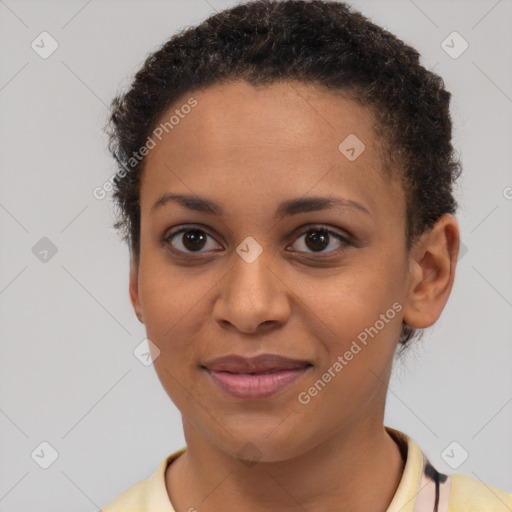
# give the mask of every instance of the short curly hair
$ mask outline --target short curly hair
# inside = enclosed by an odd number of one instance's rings
[[[406,199],[406,249],[410,249],[419,235],[432,228],[437,219],[445,213],[455,213],[457,206],[451,188],[461,172],[461,164],[455,156],[451,141],[452,124],[449,109],[450,95],[441,77],[425,69],[419,62],[420,54],[395,36],[372,22],[345,3],[320,0],[256,0],[240,4],[211,16],[197,26],[180,30],[147,58],[126,92],[113,99],[106,129],[109,138],[108,147],[119,168],[113,182],[113,194],[118,215],[114,227],[120,230],[138,267],[140,253],[140,180],[145,160],[132,158],[143,147],[162,115],[185,94],[217,84],[242,79],[253,85],[268,84],[279,81],[296,81],[343,92],[362,104],[371,107],[376,119],[375,130],[382,146],[383,168],[388,175],[402,181]],[[419,332],[404,323],[400,337],[401,349]]]

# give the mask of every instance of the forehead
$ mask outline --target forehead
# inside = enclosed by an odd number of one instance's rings
[[[252,201],[260,205],[309,194],[317,195],[336,190],[349,199],[360,199],[371,211],[396,205],[401,195],[401,188],[383,178],[382,141],[377,138],[374,131],[375,120],[371,109],[342,94],[311,85],[289,82],[252,86],[243,80],[217,85],[185,95],[160,117],[161,126],[175,114],[174,123],[150,151],[146,159],[141,190],[141,210],[148,210],[163,192],[175,192],[214,196],[216,200],[231,203]],[[192,96],[198,102],[194,108],[180,110]]]

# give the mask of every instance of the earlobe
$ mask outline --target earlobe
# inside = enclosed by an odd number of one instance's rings
[[[134,309],[136,315],[138,319],[141,323],[144,323],[140,303],[138,285],[138,269],[135,263],[131,259],[130,264],[129,289],[130,300]]]
[[[441,315],[450,295],[453,285],[460,242],[460,238],[457,220],[450,214],[443,214],[430,231],[423,234],[411,250],[410,257],[410,282],[406,304],[404,308],[404,322],[414,328],[423,329],[429,327],[436,322]]]

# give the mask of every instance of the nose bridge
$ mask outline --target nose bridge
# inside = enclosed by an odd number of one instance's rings
[[[270,251],[260,246],[255,240],[248,237],[237,248],[233,256],[232,268],[228,277],[223,283],[219,296],[215,305],[214,314],[217,321],[222,323],[229,322],[241,330],[251,331],[257,328],[259,324],[275,321],[280,322],[284,321],[288,312],[288,303],[284,286],[272,267],[276,267],[274,259]]]
[[[272,264],[272,258],[269,250],[265,250],[253,240],[246,240],[238,246],[234,260],[232,270],[232,279],[228,291],[230,298],[241,304],[245,302],[250,303],[253,311],[258,310],[266,305],[271,300],[274,293],[278,292],[275,281],[275,275],[269,268]]]

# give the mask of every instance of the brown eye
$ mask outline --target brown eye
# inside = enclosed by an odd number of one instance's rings
[[[306,236],[305,242],[308,247],[314,251],[321,251],[325,249],[328,245],[330,236],[328,232],[323,230],[313,231],[309,231]]]
[[[163,241],[165,243],[171,244],[173,250],[186,253],[201,252],[207,252],[202,250],[207,246],[208,238],[211,238],[210,235],[203,230],[198,228],[192,228],[183,228],[166,236]],[[210,249],[214,249],[215,247],[210,247]]]
[[[348,237],[329,229],[322,227],[313,227],[302,233],[297,240],[299,240],[304,236],[304,241],[298,244],[299,246],[298,252],[315,253],[336,253],[343,249],[348,245],[351,245]],[[330,246],[331,246],[331,250],[324,251]],[[301,250],[301,248],[306,248],[306,250]],[[336,247],[336,241],[338,242]]]
[[[299,252],[313,254],[317,253],[321,256],[335,254],[342,252],[347,246],[352,245],[350,238],[328,228],[315,226],[303,232],[297,240],[304,239],[301,243],[294,242],[300,246],[294,250]],[[222,249],[205,230],[195,227],[182,227],[182,228],[166,235],[161,243],[170,245],[170,250],[176,253],[187,254],[191,254],[195,253],[200,254],[215,250]]]

